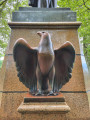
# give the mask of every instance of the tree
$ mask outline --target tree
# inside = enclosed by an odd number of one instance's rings
[[[16,9],[17,11],[19,7],[22,6],[28,6],[28,0],[12,0],[14,1],[10,0],[0,0],[0,56],[2,56],[5,52],[5,50],[7,46],[8,40],[9,42],[10,29],[8,25],[8,22],[11,21],[12,17],[12,11],[13,13]]]
[[[79,36],[82,37],[83,37],[84,51],[84,52],[87,57],[88,61],[90,61],[90,4],[89,0],[58,0],[58,6],[61,7],[70,7],[71,9],[72,10],[77,12],[77,21],[81,21],[82,23],[82,24],[78,31],[79,31]],[[0,0],[0,55],[3,55],[5,52],[5,48],[6,50],[7,44],[9,39],[10,29],[7,23],[9,21],[11,21],[12,16],[12,12],[13,12],[19,8],[21,6],[28,6],[28,0],[12,0],[14,1],[10,0]]]
[[[86,58],[88,61],[90,67],[90,1],[88,0],[58,0],[58,5],[61,7],[70,7],[71,9],[72,10],[76,12],[77,12],[77,21],[81,21],[82,23],[82,24],[78,31],[79,32],[79,36],[82,37],[83,37],[83,42],[82,40],[84,47],[84,53],[86,57]]]

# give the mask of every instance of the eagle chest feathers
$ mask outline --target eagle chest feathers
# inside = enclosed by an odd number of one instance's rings
[[[47,74],[50,70],[50,68],[52,68],[54,60],[54,55],[47,53],[39,53],[38,56],[38,63],[40,70],[42,74]]]
[[[52,44],[50,35],[44,32],[43,31],[42,36],[40,33],[41,39],[38,49],[38,63],[41,73],[45,75],[46,74],[49,72],[53,65],[54,59],[54,54],[53,45]]]

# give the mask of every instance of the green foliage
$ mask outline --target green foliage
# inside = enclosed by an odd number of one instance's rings
[[[84,52],[86,57],[89,63],[90,61],[90,1],[88,0],[58,0],[58,5],[61,7],[70,7],[71,9],[72,10],[76,12],[77,12],[77,21],[81,21],[82,23],[82,24],[78,31],[79,31],[79,36],[82,37],[83,37]]]
[[[17,11],[19,7],[22,6],[28,6],[28,0],[12,0],[14,1],[10,0],[0,0],[0,56],[2,56],[5,52],[5,50],[7,46],[7,44],[9,40],[10,33],[10,29],[8,25],[8,22],[11,21],[12,17],[12,11],[13,13],[16,9]]]
[[[3,60],[0,60],[0,67],[1,69],[2,65]]]

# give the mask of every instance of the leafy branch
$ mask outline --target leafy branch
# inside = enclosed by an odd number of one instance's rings
[[[7,0],[5,0],[1,2],[0,5],[0,6],[7,2]]]
[[[6,4],[8,0],[5,0],[1,2],[0,5],[1,6],[3,7],[1,8],[0,9],[0,15],[1,13],[5,7]]]
[[[90,9],[86,4],[86,3],[88,0],[86,2],[83,0],[83,3],[85,7],[89,10],[90,10]]]

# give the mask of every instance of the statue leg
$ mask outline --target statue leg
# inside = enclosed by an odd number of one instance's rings
[[[49,8],[56,8],[57,6],[57,0],[49,0]]]
[[[49,4],[50,0],[38,0],[38,8],[49,8]]]
[[[38,8],[41,8],[41,0],[38,0]]]
[[[29,90],[30,94],[35,95],[37,91],[37,81],[36,74],[33,79],[32,77],[32,82],[28,83],[30,85]]]
[[[55,94],[59,94],[59,90],[62,86],[62,83],[60,87],[58,81],[60,80],[57,80],[61,78],[56,78],[55,76],[54,80],[54,83],[53,90]]]
[[[53,65],[53,67],[49,74],[49,83],[51,87],[51,89],[48,95],[50,96],[50,95],[54,96],[58,94],[54,93],[54,89],[52,88],[54,88],[54,84],[55,72],[55,67]]]
[[[29,0],[28,4],[30,4],[28,5],[33,7],[34,5],[34,0]]]
[[[38,87],[38,89],[36,94],[34,95],[39,96],[43,95],[42,86],[42,81],[43,79],[42,74],[40,70],[39,66],[37,66],[36,73],[36,75],[38,83],[37,82],[38,86],[37,89]]]
[[[34,81],[33,86],[33,94],[35,95],[37,91],[37,79],[36,74],[33,80]]]
[[[34,0],[34,7],[38,7],[38,0]]]
[[[29,0],[29,4],[28,2],[29,6],[36,7],[38,6],[38,0]]]
[[[48,74],[45,74],[45,75],[41,73],[39,66],[38,66],[36,70],[36,74],[38,83],[38,92],[36,94],[37,96],[46,95],[48,94],[49,90],[48,91],[49,85],[49,81]]]
[[[54,8],[57,8],[57,0],[54,0]]]
[[[41,7],[43,8],[47,8],[47,1],[49,0],[41,0]]]
[[[47,6],[45,7],[49,8],[49,0],[46,0]]]
[[[55,0],[49,0],[49,8],[54,8],[55,4]]]

